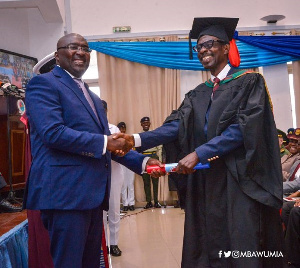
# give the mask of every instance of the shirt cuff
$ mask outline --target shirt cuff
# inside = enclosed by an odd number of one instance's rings
[[[139,134],[133,134],[135,145],[135,147],[141,147],[141,139]]]
[[[145,157],[142,163],[142,173],[140,174],[146,173],[146,165],[147,161],[151,158],[149,157]]]
[[[107,145],[107,135],[104,135],[104,140],[103,151],[102,155],[104,155],[106,153]]]

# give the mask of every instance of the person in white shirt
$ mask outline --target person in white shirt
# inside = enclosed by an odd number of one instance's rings
[[[111,185],[109,201],[109,208],[108,212],[103,211],[103,219],[106,241],[107,245],[109,245],[108,250],[109,254],[116,257],[121,256],[122,252],[118,246],[119,235],[120,225],[120,201],[121,191],[124,180],[124,171],[125,167],[118,163],[112,160],[111,163]],[[120,132],[119,128],[114,125],[109,123],[109,130],[112,134]],[[102,100],[103,106],[107,114],[107,103]]]
[[[134,179],[135,177],[134,172],[124,166],[123,168],[124,172],[124,182],[122,188],[122,195],[123,211],[134,211],[135,209],[134,204],[135,206],[134,186]],[[125,122],[119,122],[117,126],[119,129],[121,133],[126,133],[126,126]]]

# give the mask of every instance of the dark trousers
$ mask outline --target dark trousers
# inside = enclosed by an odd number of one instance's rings
[[[100,259],[102,235],[103,215],[103,210],[101,206],[94,209],[88,210],[42,210],[41,213],[42,221],[49,233],[51,244],[50,249],[54,265],[55,268],[100,268]]]
[[[144,184],[144,189],[146,197],[146,201],[149,202],[151,202],[151,185],[150,178],[151,178],[153,186],[153,194],[154,202],[158,202],[158,185],[159,179],[157,178],[151,177],[149,174],[145,173],[142,175]]]
[[[288,262],[290,262],[300,267],[300,207],[294,207],[295,202],[287,202],[283,204],[282,213],[282,219],[284,223],[286,228],[285,241],[285,246],[287,258]]]

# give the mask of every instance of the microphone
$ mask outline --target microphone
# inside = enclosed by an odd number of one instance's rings
[[[175,172],[176,166],[177,168],[178,163],[171,163],[169,164],[164,164],[162,168],[160,166],[156,165],[148,166],[146,170],[148,174],[151,174],[152,170],[159,171],[166,173]],[[196,170],[205,169],[210,168],[210,164],[209,163],[205,164],[198,163],[194,168]]]
[[[17,86],[10,84],[12,83],[2,83],[0,84],[1,88],[0,89],[5,93],[8,95],[10,95],[23,98],[25,97],[25,90],[21,89],[20,90]]]

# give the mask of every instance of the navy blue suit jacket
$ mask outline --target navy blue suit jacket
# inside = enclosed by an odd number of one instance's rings
[[[27,183],[24,206],[29,209],[53,209],[82,210],[96,208],[104,202],[104,208],[108,209],[108,202],[110,185],[111,155],[109,151],[103,156],[104,135],[110,135],[107,119],[100,98],[90,91],[89,92],[94,103],[100,122],[98,120],[79,87],[69,74],[57,65],[53,71],[33,78],[29,83],[26,90],[26,106],[30,127],[32,154],[32,163]],[[131,150],[124,158],[112,156],[115,161],[125,165],[136,173],[141,173],[142,160],[146,157]]]

